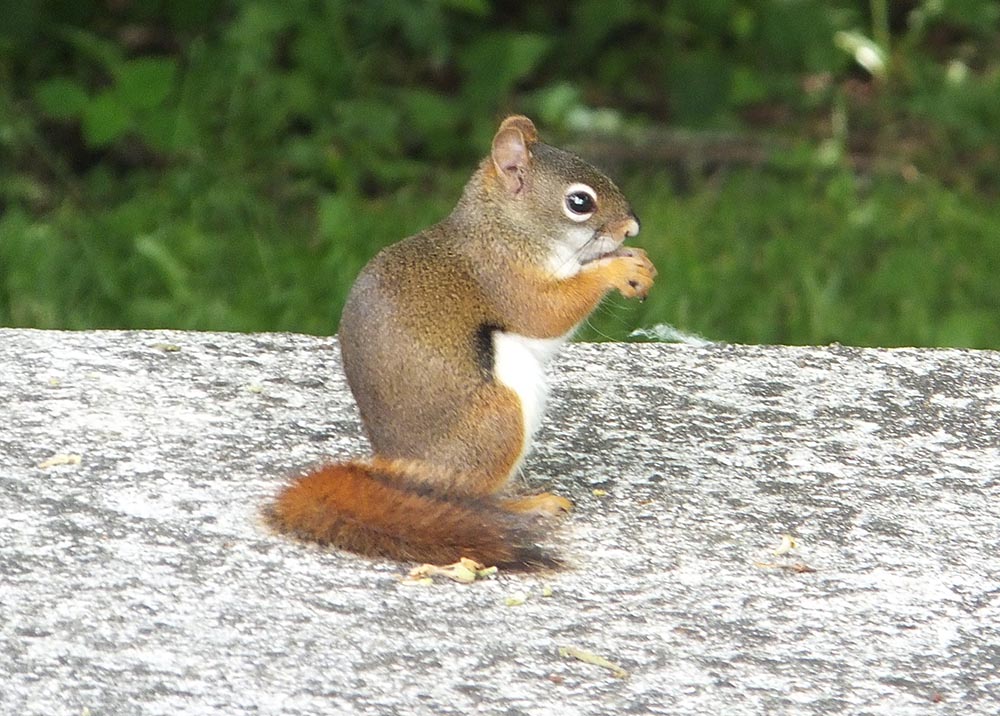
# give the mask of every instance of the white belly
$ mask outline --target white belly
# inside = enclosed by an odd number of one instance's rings
[[[524,443],[514,471],[529,450],[532,438],[541,421],[548,392],[548,386],[545,373],[546,365],[557,352],[568,336],[551,339],[530,338],[518,334],[497,331],[493,334],[494,356],[494,373],[495,379],[516,393],[520,401],[524,428]]]

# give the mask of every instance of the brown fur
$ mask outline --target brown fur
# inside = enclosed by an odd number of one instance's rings
[[[490,363],[495,331],[533,338],[560,338],[581,322],[610,290],[642,298],[651,285],[656,272],[643,251],[619,246],[638,230],[638,221],[625,198],[611,180],[578,157],[540,142],[531,120],[517,115],[501,123],[490,152],[468,183],[453,213],[441,222],[381,251],[362,271],[349,294],[340,322],[341,353],[347,378],[376,458],[324,467],[291,483],[268,511],[269,522],[279,531],[369,555],[438,563],[453,562],[464,556],[489,564],[523,567],[557,564],[534,545],[538,535],[535,519],[522,512],[552,513],[569,508],[569,501],[551,495],[503,500],[497,497],[516,470],[529,441],[518,394],[498,380]],[[565,190],[576,181],[585,183],[597,194],[597,207],[578,222],[564,215]],[[608,242],[599,252],[584,255],[578,242],[591,234]],[[552,257],[563,259],[568,246],[575,273],[553,270]]]
[[[372,556],[439,564],[456,562],[462,557],[469,557],[485,564],[514,568],[554,567],[558,563],[535,546],[538,537],[537,520],[505,510],[497,500],[441,494],[413,480],[416,475],[428,477],[434,472],[419,463],[376,459],[327,466],[296,480],[282,491],[266,516],[274,528],[298,537]]]

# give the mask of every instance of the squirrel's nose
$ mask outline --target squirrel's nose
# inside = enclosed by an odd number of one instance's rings
[[[639,233],[640,227],[638,217],[633,213],[624,225],[625,229],[624,233],[626,238],[630,238],[634,237]]]

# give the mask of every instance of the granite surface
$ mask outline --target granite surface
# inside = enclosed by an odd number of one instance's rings
[[[285,479],[321,462],[364,453],[366,449],[339,363],[337,341],[297,335],[251,335],[172,332],[51,332],[4,329],[0,342],[0,714],[728,714],[997,714],[1000,704],[1000,356],[994,352],[636,344],[570,345],[552,368],[553,394],[536,449],[525,466],[522,489],[555,491],[572,499],[577,507],[553,532],[548,546],[571,563],[563,573],[498,576],[471,584],[406,585],[406,565],[368,560],[272,535],[259,513]],[[602,656],[628,674],[572,657],[565,647]]]

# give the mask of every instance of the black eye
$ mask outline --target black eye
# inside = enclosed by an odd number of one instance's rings
[[[563,211],[565,216],[574,222],[581,223],[586,221],[597,211],[597,204],[596,193],[592,187],[584,183],[577,183],[569,184],[565,189]]]
[[[583,191],[576,191],[566,195],[566,205],[569,210],[575,214],[580,215],[593,213],[596,208],[596,203],[593,196]]]

